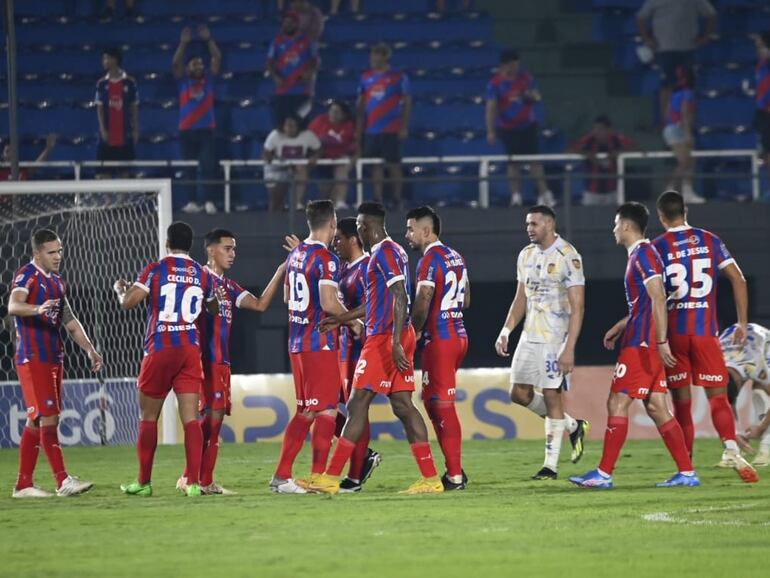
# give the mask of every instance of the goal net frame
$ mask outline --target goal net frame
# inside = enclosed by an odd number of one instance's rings
[[[22,181],[0,182],[0,197],[35,195],[73,195],[73,208],[69,211],[74,211],[78,196],[88,194],[125,195],[154,193],[157,197],[156,205],[157,219],[157,255],[153,258],[160,259],[166,255],[166,230],[173,220],[172,203],[172,181],[168,179],[107,179],[103,180],[42,181]],[[164,405],[162,415],[162,443],[171,444],[177,442],[176,405],[175,396],[169,395]],[[64,392],[70,384],[97,383],[96,375],[91,379],[65,379]],[[76,238],[63,239],[65,247],[79,243]],[[142,348],[142,335],[131,336],[135,341],[137,348]],[[135,382],[137,375],[128,375],[117,378]],[[24,254],[29,255],[31,251],[26,244]],[[5,297],[6,301],[10,298],[10,286]],[[87,210],[100,210],[92,204]],[[25,219],[30,220],[37,217],[34,213]],[[91,328],[85,326],[86,333],[90,334]],[[139,416],[137,402],[137,413],[135,417],[138,423]],[[62,410],[66,411],[66,396]],[[120,307],[115,299],[115,308]],[[76,309],[75,316],[81,316]],[[65,264],[65,282],[67,281]],[[15,383],[18,388],[18,376]],[[9,424],[12,418],[8,415]],[[112,418],[108,416],[107,423]],[[59,213],[66,212],[60,209]]]

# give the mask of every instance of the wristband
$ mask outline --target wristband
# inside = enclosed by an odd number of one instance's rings
[[[499,337],[507,337],[510,335],[511,331],[511,330],[504,326],[501,330],[499,334]]]
[[[663,340],[665,341],[657,341],[656,344],[659,345],[667,344],[668,342],[668,340]]]

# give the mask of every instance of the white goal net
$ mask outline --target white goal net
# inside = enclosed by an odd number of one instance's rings
[[[138,418],[136,380],[142,356],[142,342],[146,314],[143,307],[127,312],[120,309],[112,289],[113,282],[119,278],[134,279],[144,266],[164,253],[165,230],[171,220],[171,186],[169,180],[104,180],[100,181],[51,181],[0,183],[0,291],[3,296],[0,312],[3,322],[0,328],[0,447],[14,447],[18,444],[26,413],[13,361],[15,333],[13,318],[8,315],[8,301],[15,272],[31,260],[31,238],[35,231],[45,228],[55,231],[62,240],[63,258],[60,272],[67,286],[69,304],[105,360],[102,384],[91,371],[88,359],[64,331],[65,365],[60,435],[63,444],[135,443]]]

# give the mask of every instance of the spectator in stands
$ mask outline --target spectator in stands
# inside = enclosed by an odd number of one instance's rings
[[[343,0],[331,0],[330,13],[331,15],[335,15],[339,13],[340,6]],[[350,0],[349,3],[350,13],[358,13],[360,10],[360,0]]]
[[[321,154],[321,143],[316,135],[310,130],[301,130],[299,119],[295,116],[289,115],[284,120],[283,124],[269,134],[264,144],[263,158],[267,163],[264,168],[264,177],[268,193],[268,209],[272,211],[284,209],[286,194],[293,181],[297,209],[301,210],[304,206],[304,197],[307,185],[308,166],[313,166]],[[310,165],[288,165],[281,161],[308,159]]]
[[[537,89],[532,75],[520,65],[520,57],[516,50],[509,49],[502,52],[499,70],[488,83],[485,116],[488,143],[494,146],[499,136],[507,155],[534,155],[539,153],[539,125],[536,119],[534,105],[542,99]],[[553,206],[555,202],[552,192],[547,188],[542,163],[533,161],[530,165],[530,173],[535,180],[538,191],[538,203]],[[517,206],[523,203],[519,187],[519,168],[517,162],[510,162],[507,169],[511,194],[510,206]]]
[[[328,111],[319,115],[310,123],[309,128],[320,140],[322,149],[322,157],[328,159],[349,159],[354,156],[356,148],[356,131],[350,107],[342,100],[333,100],[329,106]],[[333,165],[322,165],[317,168],[317,175],[328,182],[319,183],[319,188],[324,198],[330,198],[335,204],[336,209],[348,209],[346,201],[349,175],[352,161],[345,164]]]
[[[370,49],[370,69],[363,73],[358,87],[357,116],[356,122],[358,143],[363,143],[363,157],[382,159],[387,167],[392,186],[393,198],[396,207],[400,207],[403,175],[401,164],[402,153],[401,148],[402,144],[407,138],[412,106],[411,90],[409,80],[405,73],[391,68],[390,61],[392,51],[387,43],[377,43]],[[377,163],[372,170],[374,199],[379,202],[383,201],[384,167]]]
[[[299,15],[291,10],[283,16],[281,31],[270,44],[267,65],[269,74],[275,83],[275,91],[271,103],[274,126],[281,126],[286,116],[297,116],[303,119],[310,113],[316,73],[319,63],[317,44],[299,31]]]
[[[655,54],[656,60],[661,72],[660,109],[662,115],[669,101],[670,95],[676,82],[675,71],[680,66],[691,68],[695,66],[695,49],[710,42],[716,26],[716,12],[709,0],[646,0],[637,14],[637,25],[643,41]],[[699,35],[699,22],[702,18],[703,25]]]
[[[308,0],[292,0],[290,9],[298,14],[298,25],[300,33],[305,35],[313,42],[318,42],[322,35],[324,27],[324,18],[322,13],[318,7]]]
[[[117,0],[106,0],[100,17],[105,20],[110,19],[115,15]],[[135,7],[135,0],[125,0],[125,16],[129,18],[136,16]]]
[[[665,111],[666,124],[663,133],[663,138],[665,142],[672,150],[675,156],[677,165],[672,175],[672,179],[667,188],[680,190],[686,201],[691,204],[706,202],[703,198],[696,194],[693,188],[693,174],[695,163],[692,154],[694,142],[695,103],[694,86],[694,74],[691,67],[679,66],[675,71],[675,84]]]
[[[759,136],[762,154],[764,158],[766,168],[770,173],[770,30],[754,36],[754,40],[757,52],[756,83],[756,102],[755,127]]]
[[[47,135],[44,149],[35,160],[35,162],[43,162],[47,161],[56,144],[57,138],[55,134],[52,133]],[[7,164],[11,162],[11,152],[10,143],[7,142],[2,145],[2,156],[0,159],[0,163]],[[19,181],[28,180],[34,171],[33,167],[27,168],[19,168]],[[0,182],[11,180],[11,170],[10,166],[4,166],[0,168]]]
[[[222,55],[207,26],[201,24],[198,28],[198,37],[206,45],[209,56],[209,67],[207,71],[202,55],[193,53],[189,55],[185,66],[185,54],[194,34],[188,26],[182,30],[179,45],[173,57],[172,66],[173,75],[177,81],[179,94],[179,126],[182,155],[184,159],[198,161],[196,193],[195,200],[191,200],[181,209],[188,213],[196,213],[204,210],[210,214],[216,213],[216,207],[213,201],[212,186],[202,183],[216,178],[215,130],[216,126],[214,103],[215,99],[214,79],[220,72]]]
[[[97,82],[95,99],[100,137],[97,152],[97,161],[131,161],[135,159],[135,150],[139,137],[138,114],[138,92],[135,80],[122,69],[122,53],[118,47],[105,48],[102,57],[102,65],[107,74]],[[118,171],[124,176],[128,171]]]
[[[587,206],[613,206],[617,204],[617,155],[621,152],[637,148],[636,144],[630,139],[614,129],[611,121],[607,115],[598,115],[594,121],[592,130],[586,134],[570,147],[571,152],[586,155],[586,186],[583,195],[583,204]],[[606,154],[606,158],[597,158],[601,153]]]

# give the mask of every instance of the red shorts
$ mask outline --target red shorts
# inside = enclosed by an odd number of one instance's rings
[[[414,392],[414,374],[413,359],[416,346],[416,339],[414,330],[411,325],[403,329],[401,340],[401,344],[411,367],[403,373],[398,370],[392,358],[392,334],[379,334],[368,337],[361,352],[361,356],[355,370],[353,389],[366,390],[387,395],[403,391]]]
[[[664,367],[657,351],[642,347],[630,347],[621,350],[615,369],[611,390],[615,393],[623,393],[634,399],[647,399],[651,393],[667,393],[667,385]]]
[[[149,354],[143,358],[138,380],[138,385],[140,392],[149,397],[157,399],[164,399],[172,389],[177,394],[200,394],[203,380],[203,373],[200,348],[196,346],[185,346],[183,347],[163,349]]]
[[[338,363],[338,350],[326,350],[324,351],[290,353],[290,359],[294,381],[298,411],[318,411],[333,410],[337,408],[342,384]]]
[[[674,389],[694,385],[713,388],[718,387],[726,387],[728,383],[728,374],[718,337],[704,336],[670,335],[669,340],[671,350],[677,361],[675,368],[666,368],[666,372],[669,388]]]
[[[421,355],[422,373],[422,400],[454,401],[456,393],[456,373],[467,353],[468,343],[467,338],[454,338],[443,340],[433,340],[426,345]]]
[[[42,417],[49,417],[59,415],[61,411],[61,391],[63,372],[63,365],[59,363],[49,363],[31,360],[26,363],[16,366],[26,408],[28,418],[33,420]]]
[[[208,363],[203,365],[203,379],[199,409],[201,412],[206,409],[213,410],[225,410],[226,415],[231,415],[231,370],[230,365],[218,363]]]

